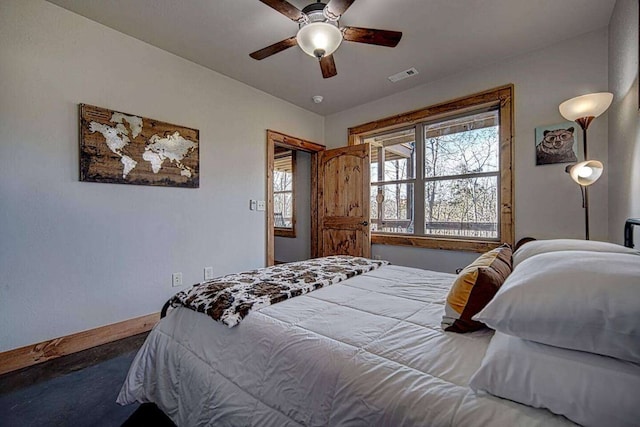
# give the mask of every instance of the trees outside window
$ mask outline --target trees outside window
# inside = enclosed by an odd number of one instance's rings
[[[366,140],[371,146],[371,214],[372,231],[400,233],[413,233],[413,191],[415,183],[416,158],[414,129],[404,129],[374,136]]]
[[[277,146],[274,158],[273,185],[273,201],[274,227],[275,235],[286,237],[295,237],[295,211],[295,151],[290,149],[283,149]]]
[[[425,234],[430,235],[498,239],[499,159],[499,119],[497,110],[478,113],[461,118],[424,126],[425,228]]]

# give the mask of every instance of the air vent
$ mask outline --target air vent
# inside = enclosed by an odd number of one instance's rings
[[[407,78],[414,76],[418,74],[418,72],[416,68],[413,67],[411,68],[403,71],[388,77],[389,80],[394,83]]]

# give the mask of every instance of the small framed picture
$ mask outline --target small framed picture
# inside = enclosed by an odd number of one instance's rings
[[[535,128],[536,165],[543,165],[561,163],[578,163],[577,152],[577,125],[573,122],[565,122],[556,125],[542,126]]]

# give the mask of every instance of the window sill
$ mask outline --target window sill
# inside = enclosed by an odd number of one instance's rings
[[[445,250],[452,250],[474,252],[483,253],[493,249],[501,245],[501,242],[492,240],[470,240],[456,239],[438,238],[422,236],[413,236],[409,235],[405,236],[385,234],[372,234],[370,243],[375,244],[409,246],[423,248]]]
[[[280,237],[295,238],[296,234],[295,229],[281,228],[274,228],[274,236]]]

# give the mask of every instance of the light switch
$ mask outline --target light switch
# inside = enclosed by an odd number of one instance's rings
[[[257,201],[255,200],[250,200],[250,210],[256,210],[257,208]]]

